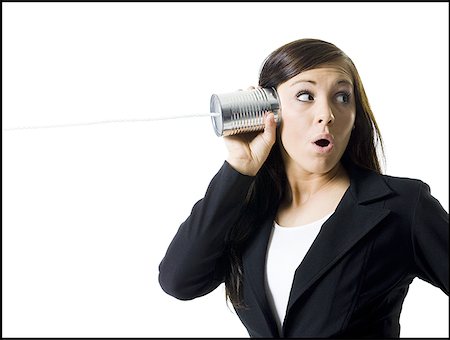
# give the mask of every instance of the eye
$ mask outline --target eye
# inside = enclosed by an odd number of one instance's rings
[[[314,99],[314,98],[310,92],[306,91],[303,91],[297,94],[297,98],[299,101],[306,102],[313,101]]]
[[[336,97],[338,102],[343,103],[349,103],[350,99],[350,95],[352,95],[348,92],[340,92],[342,93],[338,93]]]

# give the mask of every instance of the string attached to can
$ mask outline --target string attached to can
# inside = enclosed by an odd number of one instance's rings
[[[267,113],[273,112],[276,123],[280,126],[281,118],[281,110],[279,98],[275,88],[256,88],[249,90],[218,94],[212,94],[210,102],[210,112],[197,114],[170,116],[129,119],[105,120],[99,120],[87,122],[36,126],[37,125],[7,128],[3,131],[25,130],[44,129],[96,125],[115,123],[140,122],[147,122],[173,119],[197,117],[211,117],[213,127],[217,136],[227,136],[249,132],[264,131],[264,118]]]
[[[207,113],[184,115],[169,116],[155,117],[144,118],[128,119],[106,120],[99,120],[87,122],[71,123],[62,124],[44,125],[39,125],[21,126],[2,129],[4,131],[29,130],[58,128],[71,127],[88,126],[105,124],[118,123],[148,122],[166,120],[186,118],[201,117],[213,117],[220,116],[220,113]]]

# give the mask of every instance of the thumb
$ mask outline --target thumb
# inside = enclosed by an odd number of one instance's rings
[[[265,126],[264,131],[262,136],[265,141],[267,145],[271,146],[275,143],[276,133],[276,124],[274,114],[270,111],[265,118]]]

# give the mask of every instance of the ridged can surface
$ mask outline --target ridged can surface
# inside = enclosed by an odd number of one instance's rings
[[[277,92],[274,88],[256,88],[256,89],[219,94],[212,94],[210,104],[210,112],[218,114],[212,116],[213,127],[217,136],[226,136],[257,131],[262,131],[264,128],[264,117],[267,112],[273,112],[277,125],[279,125],[281,118],[281,109]]]

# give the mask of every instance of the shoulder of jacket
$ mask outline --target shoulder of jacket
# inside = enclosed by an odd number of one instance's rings
[[[423,186],[428,187],[428,185],[420,179],[416,178],[405,177],[395,176],[384,174],[379,174],[382,178],[393,190],[397,189],[410,190],[420,190]]]
[[[358,202],[362,203],[380,199],[381,198],[388,198],[403,197],[406,199],[413,199],[417,197],[423,189],[428,187],[425,183],[419,179],[406,177],[394,176],[385,174],[381,174],[375,171],[361,168],[359,167],[353,167],[350,171],[351,180],[353,183],[352,191]]]
[[[415,178],[404,177],[396,176],[381,174],[381,177],[387,185],[396,195],[393,195],[402,198],[403,203],[407,204],[410,203],[415,206],[421,195],[425,194],[431,190],[428,184],[419,179]]]

